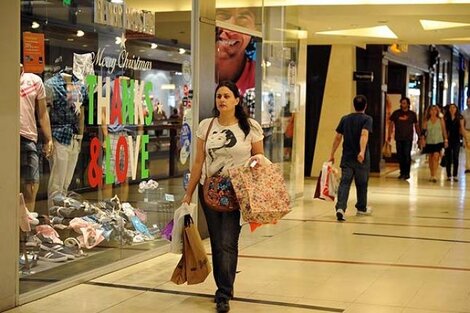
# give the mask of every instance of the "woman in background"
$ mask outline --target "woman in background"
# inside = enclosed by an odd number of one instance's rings
[[[439,165],[439,161],[442,148],[448,148],[448,143],[447,134],[444,120],[439,116],[440,112],[439,107],[435,105],[431,105],[428,109],[423,123],[421,139],[422,145],[425,144],[423,152],[429,155],[428,162],[431,176],[429,180],[431,182],[437,182],[436,176]]]
[[[447,132],[448,146],[445,150],[446,166],[447,180],[457,182],[458,180],[458,168],[459,160],[460,144],[461,138],[465,136],[464,120],[460,113],[456,104],[452,103],[447,106],[447,108],[444,119],[445,119],[445,125]]]

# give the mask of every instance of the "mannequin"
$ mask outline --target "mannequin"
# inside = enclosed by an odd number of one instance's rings
[[[54,148],[54,152],[50,161],[50,165],[51,171],[48,186],[48,192],[49,206],[52,206],[52,199],[56,193],[66,194],[72,179],[78,158],[80,152],[84,129],[84,108],[82,105],[86,97],[86,90],[84,85],[75,77],[65,72],[60,72],[45,82],[50,110],[51,125]]]
[[[24,196],[26,206],[31,211],[35,211],[35,202],[37,193],[39,186],[39,154],[37,150],[37,144],[38,134],[36,116],[36,109],[39,124],[45,139],[43,151],[47,159],[53,154],[53,147],[49,115],[47,111],[46,98],[44,85],[40,77],[31,73],[24,73],[23,66],[20,64],[20,143],[20,170],[21,182],[20,189]]]

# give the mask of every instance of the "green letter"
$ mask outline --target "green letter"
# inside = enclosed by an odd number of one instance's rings
[[[149,154],[147,150],[147,145],[149,142],[149,135],[142,135],[141,150],[141,179],[148,178],[149,176],[149,172],[148,168],[146,164],[149,159]]]
[[[146,126],[151,125],[153,117],[153,106],[149,93],[153,90],[153,86],[151,82],[149,81],[148,80],[145,84],[144,89],[145,101],[147,109],[147,115],[145,119],[145,124],[148,125]]]
[[[86,84],[88,87],[88,123],[89,125],[93,125],[94,107],[94,93],[97,82],[97,76],[93,75],[87,75],[86,78]]]
[[[110,144],[110,140],[108,136],[105,139],[106,148],[105,155],[105,180],[106,184],[110,184],[114,183],[115,179],[113,173],[114,169],[111,169],[110,162],[111,154],[112,152]],[[118,166],[120,165],[116,162],[114,163]]]

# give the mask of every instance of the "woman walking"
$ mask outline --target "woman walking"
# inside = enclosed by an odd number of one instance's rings
[[[458,180],[458,166],[459,162],[460,142],[462,137],[465,138],[464,120],[460,113],[456,104],[452,103],[448,105],[447,110],[445,116],[445,125],[447,132],[448,146],[445,150],[446,166],[447,180],[457,182]]]
[[[239,167],[256,159],[259,163],[263,155],[263,132],[261,127],[255,120],[248,118],[242,106],[239,91],[236,85],[230,81],[224,81],[217,86],[215,96],[214,117],[206,119],[200,122],[197,132],[197,146],[196,159],[192,167],[190,179],[187,190],[182,202],[189,203],[199,181],[199,197],[207,222],[211,242],[213,273],[217,288],[215,299],[217,312],[226,312],[230,310],[229,301],[233,296],[233,289],[237,265],[238,253],[238,242],[241,228],[240,223],[240,210],[221,212],[210,209],[204,202],[203,185],[206,176],[220,175],[227,176],[229,168]]]
[[[448,148],[448,142],[446,129],[444,121],[439,115],[440,111],[437,105],[432,105],[428,108],[424,122],[423,123],[421,139],[422,145],[425,144],[423,152],[429,154],[429,159],[428,159],[431,178],[430,176],[429,182],[437,182],[436,174],[439,166],[439,162],[442,148]]]

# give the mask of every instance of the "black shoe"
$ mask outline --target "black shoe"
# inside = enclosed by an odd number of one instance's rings
[[[397,178],[398,179],[403,179],[404,175],[400,174]]]
[[[410,176],[409,175],[406,175],[402,176],[403,181],[404,180],[406,180],[410,179]]]
[[[468,168],[466,171],[465,169],[465,174],[470,173],[470,170]]]
[[[217,301],[216,309],[217,313],[222,313],[229,312],[230,310],[229,300],[225,299],[221,299],[218,303]]]

